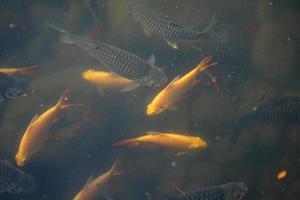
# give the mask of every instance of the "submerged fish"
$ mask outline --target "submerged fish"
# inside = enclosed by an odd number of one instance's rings
[[[14,67],[0,67],[0,72],[10,75],[34,75],[38,73],[38,67],[35,65],[28,67],[12,68]]]
[[[33,91],[31,86],[29,82],[23,79],[8,75],[4,73],[0,72],[0,102],[5,100],[6,99],[17,98],[15,97],[25,96],[29,94]]]
[[[269,122],[276,122],[287,125],[290,124],[300,124],[300,97],[296,96],[284,96],[286,97],[281,97],[273,98],[266,103],[261,105],[256,108],[254,112],[242,118],[242,122],[246,122],[246,123],[258,121]]]
[[[61,39],[63,42],[71,44],[74,43],[82,49],[86,51],[89,55],[97,59],[103,66],[117,74],[125,78],[135,81],[136,85],[131,85],[125,90],[130,90],[135,88],[140,85],[147,86],[160,85],[166,83],[167,79],[162,69],[158,68],[155,64],[155,57],[151,56],[147,62],[145,60],[127,51],[123,50],[119,48],[103,42],[97,41],[87,37],[79,36],[70,33],[54,26],[50,25],[53,28],[60,31],[63,34]]]
[[[65,91],[58,101],[57,104],[39,116],[37,115],[32,119],[25,132],[23,136],[19,145],[18,151],[15,158],[18,166],[23,166],[32,158],[34,154],[41,150],[41,149],[45,144],[45,142],[51,139],[51,135],[49,133],[50,129],[54,124],[60,120],[63,115],[63,113],[67,108],[71,108],[81,106],[80,104],[71,104],[68,102],[69,98],[69,92]]]
[[[119,168],[119,160],[117,159],[114,163],[110,170],[105,173],[94,179],[90,178],[81,190],[75,197],[74,200],[96,200],[100,197],[110,200],[112,199],[111,195],[109,191],[109,182],[111,178],[115,176],[122,175],[122,171]]]
[[[207,142],[201,138],[199,137],[192,136],[174,133],[164,133],[160,132],[150,131],[151,132],[147,132],[147,135],[131,139],[125,140],[118,142],[113,145],[115,147],[121,147],[125,146],[130,147],[134,147],[138,146],[142,144],[155,145],[169,148],[178,151],[178,155],[179,155],[194,149],[203,149],[207,147]]]
[[[97,71],[89,69],[89,70],[86,71],[82,73],[82,77],[86,80],[97,85],[97,87],[101,94],[103,94],[105,90],[122,91],[127,88],[131,85],[135,84],[135,82],[126,78],[120,76],[116,74],[111,72],[101,71]]]
[[[207,56],[201,62],[198,66],[188,73],[182,77],[177,76],[174,80],[173,80],[160,92],[155,97],[152,101],[147,107],[146,114],[149,116],[153,116],[158,114],[164,111],[169,109],[170,110],[174,109],[175,104],[184,98],[185,94],[196,84],[198,83],[198,82],[197,78],[199,74],[205,70],[210,66],[217,64],[218,63],[210,63],[210,62],[212,58],[213,57]]]
[[[25,173],[19,169],[15,167],[10,163],[6,160],[5,160],[0,159],[0,193],[2,193],[7,192],[16,194],[27,193],[34,191],[36,187],[36,184],[34,180],[30,175]]]
[[[174,49],[178,49],[178,43],[181,42],[191,44],[200,41],[206,40],[219,43],[224,43],[227,39],[226,33],[215,33],[210,30],[215,26],[216,20],[214,16],[209,24],[203,31],[199,31],[193,30],[182,25],[172,19],[153,10],[143,5],[134,3],[128,6],[128,11],[131,15],[142,27],[145,33],[149,37],[153,35],[159,37],[163,39]]]
[[[196,190],[192,192],[186,193],[181,194],[176,196],[165,196],[160,199],[171,200],[241,200],[245,195],[247,191],[247,188],[244,183],[228,183],[218,186],[214,186],[202,188]]]

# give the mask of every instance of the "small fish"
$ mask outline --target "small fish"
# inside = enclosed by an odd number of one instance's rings
[[[247,188],[244,183],[229,183],[218,186],[214,186],[202,188],[196,190],[192,192],[186,193],[181,194],[176,196],[164,196],[160,199],[171,200],[241,200],[245,195],[247,191]]]
[[[277,174],[276,178],[277,180],[281,180],[285,178],[286,178],[287,174],[287,171],[286,170],[282,170]]]
[[[18,166],[24,166],[28,161],[32,159],[33,155],[40,151],[45,144],[45,142],[51,139],[51,135],[49,133],[51,126],[61,119],[64,111],[68,108],[81,107],[81,104],[72,104],[68,103],[69,97],[69,92],[65,91],[58,101],[57,104],[39,116],[38,115],[34,116],[27,128],[23,136],[19,145],[18,151],[15,158]]]
[[[284,96],[286,97],[281,97],[273,98],[266,103],[258,106],[254,111],[254,112],[242,118],[243,123],[244,122],[254,122],[258,121],[267,122],[275,122],[280,123],[285,125],[292,124],[300,124],[300,97],[296,96]]]
[[[163,70],[155,65],[155,58],[156,57],[152,56],[146,61],[140,57],[129,52],[119,48],[103,42],[97,41],[87,37],[79,36],[70,33],[64,30],[49,24],[49,26],[59,31],[63,34],[61,39],[64,43],[75,44],[85,51],[91,56],[95,58],[105,67],[109,70],[123,77],[134,81],[138,84],[132,85],[125,90],[130,90],[135,88],[139,85],[146,86],[161,85],[165,83],[167,79]]]
[[[149,116],[153,116],[158,114],[166,110],[171,110],[175,108],[175,104],[184,98],[185,94],[196,84],[198,83],[197,77],[200,73],[204,71],[209,67],[218,64],[216,63],[210,63],[210,62],[212,58],[211,56],[206,56],[201,62],[198,66],[188,73],[179,79],[179,75],[171,81],[162,91],[157,94],[150,104],[149,103],[147,107],[146,114]]]
[[[170,148],[168,149],[173,149],[178,151],[178,155],[180,155],[191,150],[196,149],[203,149],[207,147],[207,142],[201,138],[182,134],[174,133],[164,133],[160,132],[150,131],[151,132],[147,132],[147,135],[131,139],[125,140],[118,142],[113,145],[115,147],[121,147],[125,146],[130,147],[134,147],[138,146],[142,144],[155,145]]]
[[[33,92],[32,88],[29,82],[23,79],[19,78],[0,72],[0,102],[5,100],[22,96],[25,96]]]
[[[0,67],[0,72],[10,75],[36,75],[38,72],[38,66],[36,65],[32,65],[34,66],[26,67],[15,68],[11,67]]]
[[[122,175],[123,173],[120,169],[119,164],[119,160],[117,159],[114,163],[110,170],[108,171],[96,178],[90,178],[81,190],[75,197],[74,200],[96,200],[100,197],[110,200],[112,199],[111,195],[109,191],[109,181],[110,181],[112,177]]]
[[[6,160],[1,159],[0,162],[0,193],[8,192],[11,193],[16,194],[29,193],[35,190],[36,188],[36,184],[34,180],[30,175],[25,173],[19,169],[15,167],[10,163]]]
[[[131,15],[142,27],[145,33],[149,37],[153,35],[161,38],[165,40],[169,46],[175,49],[178,49],[178,43],[180,42],[190,44],[201,41],[210,41],[218,43],[223,43],[227,41],[227,37],[226,33],[215,33],[210,30],[215,26],[216,22],[216,17],[214,16],[209,24],[203,31],[199,31],[193,30],[182,25],[167,16],[161,14],[143,5],[134,3],[128,6],[128,11]]]
[[[105,90],[122,91],[127,88],[135,88],[135,86],[130,86],[136,84],[135,82],[126,78],[120,76],[116,74],[111,72],[101,71],[97,71],[89,69],[82,73],[82,77],[86,80],[97,85],[97,87],[101,94],[103,94]]]

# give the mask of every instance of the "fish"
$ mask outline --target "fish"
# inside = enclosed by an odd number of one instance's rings
[[[10,75],[34,75],[38,73],[38,67],[37,65],[33,65],[29,67],[22,67],[18,68],[10,67],[0,67],[0,72]]]
[[[178,49],[178,43],[182,43],[189,44],[193,47],[193,43],[201,41],[209,41],[217,43],[225,43],[228,39],[226,32],[214,32],[211,30],[215,27],[216,21],[216,16],[214,15],[211,20],[208,26],[202,31],[194,30],[183,25],[177,22],[169,17],[158,12],[141,4],[136,3],[128,4],[128,12],[142,27],[147,37],[155,36],[161,38],[166,41],[167,44],[174,49]]]
[[[74,200],[96,200],[100,197],[110,200],[112,199],[111,195],[109,191],[109,182],[113,177],[122,175],[123,173],[119,166],[119,159],[116,159],[113,165],[110,170],[99,176],[100,177],[94,178],[90,177],[84,186],[81,190],[74,198]]]
[[[157,86],[165,84],[167,78],[165,74],[163,69],[156,66],[155,63],[155,56],[151,55],[147,61],[136,55],[112,45],[103,42],[97,41],[88,37],[80,36],[72,34],[62,29],[48,23],[49,26],[62,33],[61,41],[65,43],[71,44],[75,44],[79,47],[85,51],[91,56],[97,59],[102,66],[115,73],[125,78],[135,81],[136,85],[129,85],[131,86],[125,89],[128,91],[134,89],[140,85],[143,86]]]
[[[244,183],[238,182],[239,183],[231,182],[233,183],[228,183],[221,185],[217,186],[213,186],[197,189],[191,192],[180,194],[176,196],[162,196],[161,199],[168,200],[241,200],[245,195],[248,189],[247,188]]]
[[[135,88],[135,86],[129,86],[131,85],[135,85],[136,83],[132,80],[130,80],[112,72],[100,71],[90,69],[88,70],[87,70],[82,73],[82,77],[86,80],[94,84],[96,84],[98,89],[101,94],[104,94],[105,89],[106,90],[119,91],[126,92],[126,88]]]
[[[165,147],[169,149],[173,149],[177,151],[177,155],[181,155],[191,150],[198,149],[203,149],[207,147],[207,142],[203,139],[202,138],[193,136],[175,133],[167,133],[152,131],[148,131],[146,135],[131,139],[124,140],[117,142],[112,146],[117,147],[136,147],[142,144],[145,144],[158,146]]]
[[[279,172],[278,173],[276,177],[277,180],[282,180],[287,177],[287,173],[288,175],[287,170],[282,170]]]
[[[152,102],[147,105],[146,114],[149,116],[153,116],[158,114],[166,110],[172,110],[176,109],[175,105],[186,96],[187,92],[191,90],[193,86],[197,84],[199,81],[197,80],[197,76],[208,68],[208,67],[216,65],[218,63],[210,63],[210,62],[212,58],[211,56],[207,56],[196,67],[185,75],[181,77],[178,76],[173,79],[167,86],[156,95],[152,101]]]
[[[28,174],[13,166],[11,163],[4,159],[0,159],[0,193],[4,193],[6,192],[14,194],[24,194],[29,193],[35,190],[37,186],[32,176]]]
[[[17,165],[21,167],[25,165],[29,160],[31,160],[34,155],[42,149],[45,144],[45,142],[51,140],[51,136],[49,133],[49,131],[53,125],[59,121],[62,117],[66,109],[70,109],[76,107],[81,107],[81,104],[69,104],[69,92],[70,91],[66,90],[55,105],[39,116],[35,115],[29,124],[25,132],[22,137],[21,141],[20,141],[17,153],[15,157]]]
[[[0,72],[0,102],[5,101],[5,100],[19,97],[23,96],[27,96],[27,95],[32,93],[34,91],[33,90],[30,83],[27,80],[16,77]]]
[[[247,124],[255,122],[274,122],[279,123],[284,125],[295,124],[300,124],[300,97],[298,96],[284,96],[282,97],[278,97],[272,98],[268,101],[256,107],[255,107],[253,112],[241,118],[240,123],[245,124]]]

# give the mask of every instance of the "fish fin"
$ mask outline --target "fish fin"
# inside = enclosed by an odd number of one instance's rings
[[[66,44],[74,44],[75,43],[72,39],[70,35],[66,34],[62,34],[64,35],[61,35],[59,39],[60,39],[60,41]]]
[[[153,131],[147,131],[146,134],[151,135],[162,135],[162,133],[161,132]]]
[[[222,94],[219,86],[217,82],[217,78],[209,72],[207,71],[205,71],[205,74],[209,77],[211,82],[215,89],[218,95],[221,95]]]
[[[197,79],[196,79],[194,81],[193,79],[192,86],[198,85],[197,84],[201,81]]]
[[[182,152],[178,152],[177,151],[176,156],[181,156],[186,154],[190,151],[180,151]]]
[[[185,195],[186,194],[178,185],[173,182],[171,182],[171,185],[173,189],[182,195]]]
[[[127,139],[129,140],[124,140],[117,142],[113,144],[113,147],[123,147],[125,146],[129,148],[133,148],[139,145],[140,143],[135,139]]]
[[[38,66],[36,65],[32,65],[32,66],[24,68],[21,70],[21,74],[26,75],[37,75],[39,73]]]
[[[145,28],[143,28],[143,30],[146,36],[148,37],[152,37],[152,33],[148,30]]]
[[[120,168],[120,164],[121,162],[119,156],[114,162],[110,170],[111,177],[112,176],[119,176],[124,174],[125,172]]]
[[[211,31],[216,25],[217,21],[217,17],[216,14],[214,14],[211,19],[209,23],[204,29],[204,30],[201,31],[201,33],[207,33]]]
[[[105,94],[105,90],[100,86],[96,86],[98,93],[102,96],[106,95]]]
[[[208,68],[210,67],[218,64],[217,62],[211,63],[209,62],[212,60],[212,56],[206,56],[200,63],[196,68],[196,70],[198,74],[204,71]]]
[[[171,111],[177,110],[177,106],[172,106],[165,108],[168,110],[173,110]]]
[[[165,40],[168,45],[174,49],[178,49],[178,47],[177,43],[173,41]]]
[[[147,61],[151,66],[155,66],[155,61],[156,59],[154,54],[151,54]]]
[[[209,33],[209,37],[211,42],[215,43],[220,44],[227,42],[229,39],[228,33],[225,31],[220,31],[218,32],[213,32]]]
[[[94,180],[94,176],[92,175],[91,175],[86,182],[84,186],[85,187],[89,184]]]
[[[180,77],[180,75],[176,76],[166,87],[166,89],[170,89],[170,88]]]
[[[137,88],[141,85],[135,82],[133,82],[129,84],[122,89],[121,92],[128,92]]]
[[[59,109],[64,109],[74,107],[82,107],[82,104],[70,104],[68,103],[70,99],[70,97],[69,90],[65,90],[63,94],[59,99],[56,105],[56,107],[61,108]]]
[[[191,48],[200,52],[203,52],[203,49],[200,47],[194,44],[189,44],[189,45]]]
[[[47,23],[47,25],[63,34],[60,38],[60,40],[64,43],[68,44],[72,44],[75,43],[72,39],[72,34],[62,28],[59,27],[50,23]]]
[[[31,125],[36,121],[39,116],[37,113],[36,115],[34,115],[29,124],[30,125]]]

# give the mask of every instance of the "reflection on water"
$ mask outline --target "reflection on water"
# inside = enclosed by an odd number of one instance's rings
[[[0,102],[0,159],[5,159],[16,165],[15,157],[21,140],[33,116],[42,114],[51,108],[66,89],[70,90],[69,102],[82,104],[82,108],[68,109],[53,118],[47,115],[42,131],[36,131],[48,138],[54,135],[55,140],[35,140],[42,141],[39,150],[21,170],[33,176],[37,186],[36,191],[23,195],[0,193],[0,199],[9,200],[73,199],[84,187],[86,183],[98,182],[100,177],[110,177],[99,194],[104,198],[137,200],[146,199],[145,192],[154,198],[161,195],[175,196],[180,194],[173,185],[186,192],[209,186],[218,186],[232,182],[244,182],[248,189],[244,199],[283,199],[296,200],[299,196],[299,133],[299,114],[297,101],[278,102],[274,107],[274,100],[286,96],[297,99],[300,94],[298,65],[299,33],[298,20],[300,13],[298,1],[259,1],[237,0],[224,1],[190,0],[137,1],[123,0],[30,1],[4,0],[0,2],[0,45],[0,69],[18,68],[9,75],[29,81],[34,92],[27,95]],[[165,111],[151,117],[146,115],[147,106],[165,86],[155,87],[149,85],[138,87],[126,92],[121,91],[130,80],[124,79],[103,64],[75,45],[64,44],[59,40],[60,34],[47,26],[50,21],[57,24],[74,34],[92,38],[112,45],[137,55],[146,62],[151,55],[155,55],[155,66],[160,67],[168,78],[169,87],[181,89],[167,95],[170,99],[179,98],[177,104],[168,107],[159,103]],[[205,30],[214,15],[217,19],[213,31],[226,33],[228,40],[222,44],[203,39],[195,45],[174,42],[174,38],[162,38],[167,35],[148,34],[155,29],[144,30],[151,25],[142,26],[128,13],[127,5],[138,2],[158,12],[161,20],[178,31],[182,28],[198,31]],[[148,145],[130,145],[126,148],[112,147],[115,142],[145,135],[149,131],[172,133],[182,133],[185,137],[194,136],[203,138],[207,143],[206,149],[174,152],[174,145],[184,145],[183,140],[159,136],[159,142],[147,141]],[[178,80],[197,66],[204,57],[211,55],[218,64],[208,70],[210,75],[200,74],[198,79],[186,83],[194,85],[188,92],[178,87]],[[108,173],[117,157],[121,163],[120,173]],[[89,75],[90,83],[83,78],[84,73],[102,71],[100,80]],[[106,60],[118,55],[106,53]],[[256,112],[266,120],[252,117]],[[220,90],[220,95],[216,90],[216,84]],[[178,75],[178,79],[169,84]],[[280,123],[293,121],[298,123]],[[176,44],[178,49],[171,48]],[[149,63],[153,63],[153,56]]]

